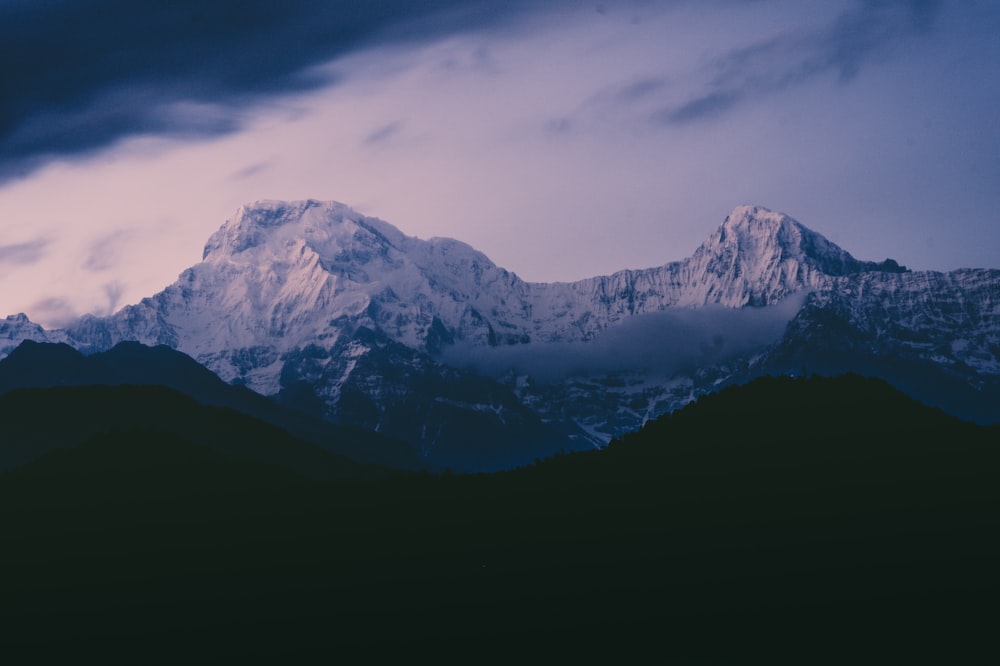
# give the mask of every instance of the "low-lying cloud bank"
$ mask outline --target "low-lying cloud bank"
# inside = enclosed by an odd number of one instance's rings
[[[591,342],[542,343],[490,348],[456,345],[443,352],[441,360],[450,365],[497,377],[513,372],[518,375],[525,374],[542,383],[554,383],[572,376],[601,375],[626,371],[638,371],[653,375],[667,376],[704,366],[728,361],[753,352],[777,341],[804,302],[806,293],[785,298],[781,303],[769,307],[734,309],[717,306],[694,308],[676,308],[632,317],[608,329]]]

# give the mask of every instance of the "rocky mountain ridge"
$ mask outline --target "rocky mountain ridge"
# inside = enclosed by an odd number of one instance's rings
[[[124,340],[167,345],[190,355],[222,377],[334,421],[359,425],[411,441],[422,455],[459,446],[476,428],[507,432],[510,418],[518,424],[518,437],[576,447],[598,445],[717,386],[769,372],[796,372],[829,350],[853,341],[836,362],[846,366],[895,355],[956,377],[973,391],[991,388],[1000,370],[1000,271],[912,272],[892,261],[863,262],[788,216],[755,206],[738,206],[687,260],[567,283],[528,283],[459,240],[411,238],[386,222],[359,214],[343,204],[309,200],[290,203],[267,201],[244,207],[207,240],[202,261],[161,292],[105,318],[88,316],[63,331],[44,331],[19,314],[0,322],[0,355],[10,351],[19,339],[66,342],[83,351],[105,350]],[[540,383],[530,351],[586,350],[634,346],[634,340],[618,333],[645,326],[645,345],[670,340],[679,319],[664,314],[706,318],[689,325],[701,339],[683,361],[651,370],[652,365],[566,372]],[[770,339],[742,340],[743,320],[721,319],[716,311],[776,312],[784,302],[786,311]],[[449,352],[458,349],[494,356],[493,368],[456,364]],[[503,353],[526,352],[504,370]]]

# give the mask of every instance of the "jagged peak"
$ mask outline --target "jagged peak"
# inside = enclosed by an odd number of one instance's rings
[[[810,229],[788,215],[758,205],[746,204],[735,207],[720,226],[699,249],[696,253],[715,255],[729,253],[736,260],[755,260],[776,255],[783,259],[793,259],[809,265],[830,276],[837,276],[866,271],[905,272],[906,268],[889,258],[882,262],[861,261],[819,233]]]
[[[789,222],[798,223],[784,213],[773,211],[762,206],[751,204],[743,204],[735,207],[725,219],[722,225],[727,225],[731,227],[736,227],[747,224],[754,221],[779,225]]]
[[[726,217],[722,225],[710,236],[705,245],[723,244],[736,246],[743,252],[759,250],[767,246],[776,246],[783,251],[796,255],[801,255],[805,245],[835,252],[845,252],[817,233],[807,228],[796,220],[783,213],[770,210],[761,206],[747,204],[738,206]]]

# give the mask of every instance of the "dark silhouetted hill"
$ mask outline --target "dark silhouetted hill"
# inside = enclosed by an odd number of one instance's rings
[[[110,434],[125,430],[141,430],[154,437],[164,436],[202,447],[231,460],[249,461],[286,469],[306,478],[386,475],[389,469],[356,462],[296,438],[278,427],[229,408],[204,405],[181,393],[163,386],[69,386],[15,390],[0,396],[0,419],[4,434],[0,442],[0,471],[15,469],[54,451],[71,448],[88,441],[101,441]]]
[[[334,425],[320,419],[286,409],[244,387],[229,385],[189,356],[164,345],[149,347],[136,342],[122,342],[107,351],[86,356],[66,345],[25,341],[0,362],[0,395],[19,388],[100,385],[150,385],[163,386],[187,395],[202,404],[230,408],[277,426],[304,440],[337,454],[363,462],[414,470],[420,467],[417,457],[406,444],[357,427]]]
[[[771,663],[969,663],[994,650],[995,600],[1000,588],[1000,440],[997,429],[968,424],[915,402],[880,381],[848,376],[810,379],[765,378],[707,396],[600,451],[561,455],[515,471],[473,475],[413,475],[368,481],[304,483],[252,462],[227,463],[225,455],[128,430],[39,460],[0,478],[1,566],[7,577],[0,599],[0,641],[6,655],[31,657],[105,655],[147,662],[243,660],[383,660],[426,656],[437,661],[521,661],[712,664]],[[137,489],[122,479],[144,479]]]

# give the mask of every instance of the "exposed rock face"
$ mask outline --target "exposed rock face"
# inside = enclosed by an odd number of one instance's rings
[[[790,323],[782,339],[757,360],[753,372],[775,374],[803,371],[828,374],[857,370],[884,378],[915,397],[965,418],[987,423],[1000,421],[1000,270],[966,269],[946,273],[926,272],[891,274],[866,273],[837,279],[828,289],[810,294],[801,310]]]
[[[339,202],[262,202],[245,207],[208,239],[203,259],[161,292],[106,318],[86,317],[64,331],[44,331],[19,314],[0,323],[0,356],[24,339],[67,342],[83,350],[104,350],[123,340],[167,345],[188,353],[228,381],[301,405],[331,420],[361,425],[409,439],[422,453],[459,449],[475,428],[493,428],[532,441],[550,438],[554,448],[597,445],[718,385],[764,373],[842,367],[864,372],[872,358],[897,359],[957,376],[972,391],[993,390],[1000,371],[1000,271],[910,272],[890,259],[880,263],[862,261],[787,216],[754,206],[738,206],[688,259],[644,270],[629,270],[570,283],[530,283],[497,266],[484,255],[458,240],[410,238],[388,223],[361,215]],[[517,367],[485,377],[441,363],[448,349],[548,349],[557,344],[589,344],[639,316],[695,308],[759,308],[778,305],[795,294],[805,303],[784,332],[752,349],[735,348],[717,333],[686,367],[604,369],[541,382],[531,367]],[[715,354],[726,344],[736,351]]]
[[[41,326],[30,321],[24,313],[10,315],[0,321],[0,358],[4,358],[25,340],[36,342],[50,342],[55,343],[68,342],[68,338],[63,331],[46,331]]]

